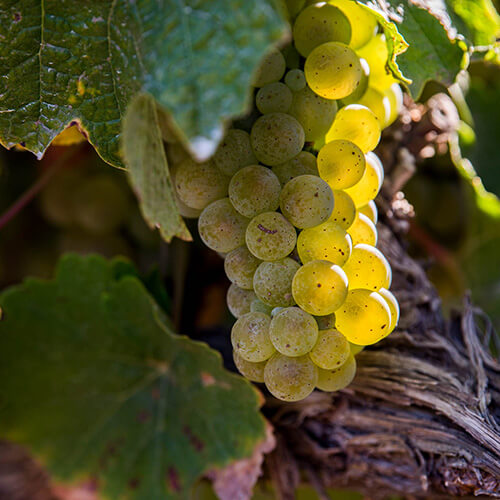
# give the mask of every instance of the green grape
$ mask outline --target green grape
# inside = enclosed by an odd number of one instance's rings
[[[233,250],[226,255],[224,262],[224,266],[225,272],[230,281],[241,288],[246,289],[253,289],[253,279],[255,272],[261,261],[251,254],[244,245]]]
[[[240,169],[249,165],[256,164],[257,160],[251,147],[250,136],[247,132],[237,129],[231,129],[227,131],[213,157],[213,161],[222,173],[228,176],[232,176]]]
[[[315,48],[309,55],[306,60],[304,69],[307,82],[311,89],[319,95],[327,99],[341,99],[347,97],[357,88],[360,83],[362,75],[362,71],[359,59],[355,53],[345,45],[337,42],[329,42]]]
[[[358,213],[352,225],[347,231],[351,237],[353,246],[360,244],[365,244],[375,246],[377,242],[377,231],[375,226],[371,220],[366,216],[362,214]]]
[[[343,268],[348,278],[350,290],[359,288],[377,291],[381,288],[389,288],[392,280],[392,272],[388,261],[378,249],[372,246],[365,244],[359,244],[353,247],[350,258]]]
[[[346,191],[352,199],[356,207],[359,208],[375,198],[380,190],[384,179],[384,169],[378,157],[372,152],[365,154],[366,165],[364,174],[360,181],[353,186],[346,189]]]
[[[253,300],[250,307],[250,311],[253,312],[260,312],[270,316],[272,312],[273,308],[273,307],[266,304],[260,300],[258,299],[254,299],[256,300]]]
[[[391,112],[389,99],[381,92],[374,88],[368,87],[366,91],[363,96],[359,99],[358,104],[363,105],[369,108],[377,117],[382,128],[385,127],[388,122]]]
[[[323,330],[319,331],[318,337],[316,343],[310,352],[309,356],[316,366],[325,370],[330,370],[338,368],[347,361],[350,355],[350,349],[349,344],[345,337],[339,332],[333,328],[331,329]]]
[[[318,379],[318,369],[307,355],[293,358],[277,353],[266,363],[264,374],[264,381],[267,388],[273,396],[281,400],[290,402],[304,399],[313,391]]]
[[[198,209],[187,206],[179,197],[177,191],[174,189],[173,193],[175,198],[177,207],[181,216],[185,218],[196,219],[201,215],[202,211],[201,209]]]
[[[378,34],[372,38],[369,42],[357,51],[358,56],[366,60],[370,67],[370,75],[369,82],[370,86],[382,92],[383,92],[387,89],[396,81],[386,66],[388,58],[388,52],[386,40],[384,34]]]
[[[403,105],[403,93],[399,84],[393,83],[388,89],[384,91],[384,94],[387,98],[389,102],[389,107],[390,111],[386,126],[391,125],[398,117]]]
[[[253,85],[256,87],[263,87],[268,84],[279,81],[283,77],[286,67],[285,59],[282,53],[275,49],[271,49],[264,57],[261,61],[253,80]]]
[[[357,104],[362,97],[366,91],[368,87],[369,82],[370,68],[368,64],[364,58],[360,58],[361,73],[361,77],[359,85],[356,88],[351,94],[341,100],[341,105]]]
[[[360,6],[355,2],[351,0],[329,0],[329,3],[341,9],[348,19],[353,29],[350,44],[352,48],[357,49],[366,44],[374,35],[377,29],[377,21],[374,15],[373,15],[364,8]]]
[[[358,209],[358,212],[366,216],[375,224],[377,223],[378,219],[378,211],[375,202],[371,199],[368,203],[362,206]]]
[[[342,267],[347,261],[351,255],[352,245],[351,238],[345,230],[334,222],[328,221],[319,225],[301,231],[297,240],[297,248],[299,256],[303,264],[316,260],[325,260]]]
[[[303,71],[299,69],[292,69],[286,73],[284,80],[285,83],[291,91],[296,92],[300,91],[306,87],[306,81],[305,76]]]
[[[390,310],[386,302],[380,294],[366,289],[360,289],[349,290],[347,297],[342,306],[336,312],[336,328],[352,343],[360,345],[370,345],[375,343],[385,337],[389,328],[391,319]]]
[[[83,179],[73,193],[73,208],[75,221],[84,229],[90,233],[97,234],[107,234],[117,230],[129,217],[132,205],[127,192],[122,185],[118,184],[117,179],[106,173],[101,173]]]
[[[295,45],[298,51],[302,56],[306,57],[317,47],[328,42],[339,42],[348,45],[351,39],[351,26],[347,18],[340,9],[326,3],[319,3],[305,8],[296,18],[293,28],[293,37]]]
[[[227,305],[231,313],[234,317],[238,318],[251,311],[251,306],[252,302],[256,299],[255,293],[251,290],[242,289],[233,283],[230,286],[227,293],[226,298]]]
[[[386,331],[386,336],[390,334],[396,327],[399,320],[400,315],[400,311],[399,304],[397,300],[393,294],[388,290],[382,287],[378,292],[384,299],[388,306],[390,311],[391,317],[390,325],[387,332]]]
[[[245,243],[245,233],[249,220],[237,212],[232,205],[228,197],[216,201],[207,206],[201,214],[198,220],[198,228],[200,236],[203,242],[211,249],[218,252],[226,253],[231,251]]]
[[[300,55],[292,44],[288,44],[285,48],[282,49],[282,53],[285,59],[286,67],[292,69],[298,69],[300,66]]]
[[[330,314],[338,309],[343,303],[347,295],[348,280],[346,275],[340,267],[324,260],[316,260],[307,263],[300,268],[295,275],[292,284],[292,290],[293,296],[297,304],[305,311],[316,316],[321,316]]]
[[[229,198],[233,206],[240,214],[250,218],[260,213],[277,210],[279,204],[279,200],[281,189],[280,181],[274,173],[268,168],[258,165],[253,165],[245,167],[237,172],[232,178],[229,187]]]
[[[259,161],[267,165],[272,166],[285,162],[293,158],[302,150],[305,141],[304,130],[298,121],[293,117],[287,114],[281,113],[269,113],[258,118],[254,124],[251,131],[251,141],[254,152]]]
[[[328,183],[332,189],[338,190],[350,187],[359,182],[362,177],[365,170],[365,156],[359,147],[355,144],[347,140],[334,140],[325,144],[318,153],[317,161],[319,173],[322,179]]]
[[[296,261],[290,258],[285,258],[281,260],[261,263],[257,269],[253,278],[253,287],[257,297],[265,303],[275,307],[279,306],[284,307],[292,306],[294,303],[292,292],[292,283],[293,277],[300,266]]]
[[[271,316],[273,317],[277,314],[282,310],[286,308],[282,307],[276,307],[274,308],[273,308],[271,312]]]
[[[175,172],[175,185],[179,199],[189,207],[196,209],[203,209],[213,202],[226,196],[229,182],[230,179],[217,168],[212,161],[202,163],[198,163],[189,157],[179,165]]]
[[[289,114],[295,117],[304,129],[305,137],[305,141],[312,142],[318,140],[325,136],[334,121],[337,110],[337,103],[333,100],[323,98],[314,92],[307,86],[301,90],[293,93],[292,105],[289,109]]]
[[[326,136],[326,141],[329,142],[338,139],[348,140],[354,143],[365,153],[374,149],[377,145],[380,139],[381,133],[381,125],[374,113],[365,106],[353,104],[344,107],[338,111],[336,118]]]
[[[176,142],[174,143],[167,143],[166,147],[166,151],[170,170],[172,169],[172,166],[178,165],[188,158],[189,158],[189,153],[183,145],[182,143]]]
[[[292,19],[297,16],[302,9],[304,8],[305,4],[305,0],[286,0],[286,5],[288,9],[289,14]]]
[[[350,342],[347,343],[349,343],[351,355],[354,356],[360,353],[364,348],[364,346],[357,345]]]
[[[275,212],[267,212],[258,215],[252,219],[247,228],[246,233],[246,244],[251,253],[261,260],[269,261],[282,259],[291,253],[295,247],[296,239],[296,231],[292,225],[282,214]]]
[[[272,318],[269,332],[270,338],[276,350],[284,355],[292,357],[301,356],[306,354],[315,346],[318,336],[318,327],[314,317],[297,307],[288,307],[281,311]]]
[[[345,191],[339,190],[333,190],[334,200],[334,207],[331,215],[329,221],[336,223],[346,231],[352,224],[356,215],[356,208],[352,199]]]
[[[334,202],[332,190],[325,181],[318,177],[313,175],[302,175],[292,179],[284,186],[280,196],[280,207],[283,214],[293,225],[299,228],[306,228],[315,226],[327,220],[332,213]]]
[[[270,340],[269,329],[271,320],[270,316],[260,312],[250,312],[238,318],[234,324],[231,333],[231,340],[233,348],[241,357],[247,361],[254,362],[261,362],[270,358],[276,350]]]
[[[284,163],[272,167],[272,171],[276,174],[282,186],[295,177],[302,175],[318,175],[316,160],[316,157],[312,154],[306,151],[301,151],[298,155]]]
[[[353,381],[356,371],[356,362],[353,356],[349,356],[346,362],[343,363],[341,367],[331,370],[324,370],[318,367],[318,380],[316,386],[319,389],[328,392],[334,392],[346,388]]]
[[[241,357],[236,351],[233,351],[233,359],[236,366],[239,372],[246,378],[251,381],[260,383],[264,382],[264,372],[266,361],[256,362],[250,362]]]
[[[263,114],[279,112],[284,113],[288,111],[292,103],[292,93],[288,86],[280,82],[274,82],[264,86],[257,92],[256,99],[256,105],[259,111]]]
[[[335,327],[335,315],[336,314],[332,313],[331,314],[324,316],[316,316],[315,318],[318,325],[319,330],[326,330],[331,329]]]

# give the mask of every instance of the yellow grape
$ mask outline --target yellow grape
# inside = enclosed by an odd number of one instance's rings
[[[392,280],[392,272],[389,263],[382,253],[375,247],[365,244],[359,244],[353,247],[350,258],[343,267],[343,269],[348,278],[350,290],[359,288],[377,291],[381,288],[389,288]]]
[[[288,257],[281,260],[261,263],[257,269],[253,277],[253,287],[256,294],[260,300],[269,305],[275,307],[285,307],[292,306],[294,303],[292,292],[292,281],[294,276],[300,265],[294,260]]]
[[[318,327],[314,317],[297,307],[289,307],[282,310],[272,318],[269,332],[270,338],[276,350],[285,356],[295,357],[307,354],[315,346],[318,336]]]
[[[356,208],[353,200],[345,191],[339,190],[333,190],[334,200],[334,207],[331,215],[328,221],[334,222],[346,230],[351,226],[354,221],[356,214]]]
[[[399,304],[397,300],[394,296],[388,289],[382,288],[378,292],[385,300],[389,308],[391,315],[391,319],[390,326],[386,335],[390,334],[396,327],[399,320],[400,315],[400,311]]]
[[[253,80],[253,85],[256,87],[263,87],[268,84],[279,81],[285,73],[286,66],[285,59],[282,53],[275,49],[273,49],[267,53],[261,61]]]
[[[367,107],[377,116],[382,129],[386,126],[389,120],[391,111],[389,99],[383,93],[372,87],[368,87],[366,91],[363,96],[359,99],[358,103]]]
[[[370,345],[375,343],[385,337],[390,326],[391,317],[390,310],[386,302],[379,293],[364,289],[349,290],[346,300],[336,312],[336,328],[346,337],[349,342],[359,345]]]
[[[375,114],[365,106],[355,104],[351,104],[340,109],[337,113],[336,118],[326,136],[326,141],[329,142],[338,139],[348,140],[354,143],[365,153],[374,150],[380,140],[381,132],[381,125]]]
[[[276,174],[282,186],[295,177],[302,175],[318,175],[318,171],[316,161],[316,157],[312,154],[306,151],[301,151],[298,155],[284,163],[272,167],[272,171]]]
[[[351,226],[347,231],[350,236],[351,236],[353,245],[364,244],[375,246],[377,242],[377,230],[375,226],[371,220],[366,216],[362,214],[358,213],[355,218],[354,222]]]
[[[256,105],[259,111],[264,114],[269,113],[280,112],[284,113],[288,111],[292,103],[292,92],[286,85],[280,82],[273,82],[259,89],[256,96]]]
[[[354,356],[360,353],[364,348],[364,346],[357,345],[350,342],[348,342],[350,347],[350,351],[353,356]]]
[[[346,275],[340,267],[324,260],[316,260],[307,263],[300,268],[295,275],[292,284],[292,290],[295,301],[305,311],[316,316],[324,316],[336,311],[343,303],[347,295],[348,280]]]
[[[317,226],[300,231],[297,241],[297,250],[300,258],[303,264],[316,260],[326,260],[337,265],[342,266],[346,263],[350,256],[352,248],[351,238],[342,227],[332,222],[328,221]]]
[[[318,367],[326,370],[330,370],[338,368],[347,361],[350,355],[350,347],[348,342],[344,336],[338,331],[333,328],[331,329],[323,330],[319,331],[318,338],[316,343],[309,354],[310,358]]]
[[[402,109],[403,103],[403,93],[399,84],[394,83],[383,93],[387,98],[389,102],[390,113],[386,125],[387,126],[391,125],[397,118]]]
[[[306,60],[304,69],[307,82],[311,89],[319,95],[327,99],[341,99],[351,94],[357,87],[360,83],[362,75],[362,71],[359,59],[353,51],[345,45],[337,42],[329,42],[315,48],[309,55]]]
[[[365,155],[366,163],[365,171],[360,181],[352,187],[345,189],[354,202],[356,207],[359,208],[375,198],[380,190],[384,179],[384,170],[382,165],[375,153],[371,152]]]
[[[241,357],[236,351],[233,351],[233,359],[236,366],[238,370],[243,376],[251,381],[260,383],[264,382],[264,372],[266,361],[258,362],[250,362]]]
[[[298,401],[304,399],[313,391],[318,379],[318,369],[307,355],[292,358],[276,353],[266,364],[264,372],[264,381],[267,388],[273,396],[284,401]]]
[[[328,392],[338,391],[347,387],[353,381],[356,371],[356,362],[352,354],[339,368],[328,370],[318,368],[318,380],[316,386],[319,389]]]
[[[233,326],[231,333],[231,340],[233,348],[241,357],[247,361],[254,362],[261,362],[270,358],[275,351],[275,349],[269,337],[269,329],[271,320],[270,316],[260,312],[250,312],[237,319]]]
[[[359,147],[350,140],[334,140],[325,144],[319,151],[317,159],[318,170],[321,178],[327,182],[331,188],[336,190],[343,189],[350,187],[357,183],[362,178],[365,168],[365,156]]]
[[[253,290],[242,289],[233,283],[228,289],[226,297],[227,305],[231,313],[234,317],[238,318],[250,312],[251,312],[251,305],[253,301],[257,298]]]
[[[227,254],[224,261],[224,268],[227,276],[231,282],[244,289],[252,289],[254,275],[261,262],[260,260],[250,253],[246,246],[240,246]]]
[[[365,59],[360,58],[361,73],[361,77],[360,82],[356,89],[349,95],[341,100],[341,105],[356,104],[362,97],[366,91],[368,87],[369,80],[370,68],[368,64]]]
[[[213,161],[222,173],[228,176],[232,176],[240,169],[249,165],[256,164],[257,160],[254,154],[251,146],[250,135],[245,131],[237,129],[231,129],[227,131],[213,157]]]
[[[375,224],[377,223],[378,219],[378,211],[375,203],[374,200],[370,200],[368,203],[362,206],[358,209],[358,212],[366,216]]]
[[[375,35],[377,28],[377,21],[375,16],[352,0],[329,0],[329,3],[341,9],[348,19],[350,23],[351,27],[353,27],[350,45],[352,48],[357,49],[364,45]]]

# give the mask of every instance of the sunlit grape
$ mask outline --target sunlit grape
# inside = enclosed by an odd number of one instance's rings
[[[369,218],[362,214],[358,213],[353,223],[347,231],[351,237],[353,245],[357,245],[361,243],[369,245],[375,246],[377,242],[377,231],[375,226]]]
[[[397,300],[393,294],[388,290],[382,287],[378,292],[385,300],[389,308],[391,315],[391,320],[387,335],[391,333],[397,325],[399,320],[400,312],[399,304]]]
[[[353,186],[345,190],[347,192],[354,202],[357,208],[361,207],[376,197],[381,188],[384,177],[384,172],[382,164],[376,155],[372,152],[365,154],[366,164],[365,171],[360,181]]]
[[[358,212],[366,216],[375,224],[377,223],[378,219],[378,212],[377,207],[374,201],[370,200],[368,203],[360,207],[359,206]]]
[[[338,391],[347,387],[353,381],[356,371],[356,362],[352,354],[339,368],[331,370],[324,370],[318,367],[318,380],[316,386],[319,389],[328,392]]]
[[[339,368],[342,364],[346,362],[350,355],[350,349],[348,341],[346,339],[341,333],[334,329],[328,329],[319,331],[317,341],[309,354],[312,361],[320,368],[328,370]]]
[[[345,191],[339,190],[333,190],[334,200],[334,207],[331,215],[329,221],[336,223],[346,231],[352,224],[356,215],[356,207],[351,197]]]

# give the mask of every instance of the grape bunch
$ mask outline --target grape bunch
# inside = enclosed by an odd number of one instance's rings
[[[174,183],[183,215],[197,218],[200,238],[210,248],[224,256],[226,273],[231,283],[227,296],[228,308],[237,319],[231,333],[235,364],[240,372],[251,381],[262,382],[275,397],[285,401],[300,401],[314,390],[335,391],[348,386],[356,372],[355,354],[390,334],[398,322],[399,306],[390,289],[392,273],[388,261],[377,248],[377,209],[374,200],[381,187],[384,173],[382,164],[373,152],[380,139],[381,130],[396,119],[402,98],[400,87],[386,71],[387,53],[384,35],[378,32],[375,17],[351,0],[332,0],[328,3],[310,4],[294,12],[293,44],[281,50],[274,49],[265,56],[254,78],[255,104],[260,114],[248,128],[230,128],[212,159],[200,165],[185,157],[173,166]]]

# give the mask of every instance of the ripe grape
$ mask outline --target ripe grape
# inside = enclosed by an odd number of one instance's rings
[[[215,251],[225,253],[231,251],[245,243],[245,233],[249,220],[237,212],[232,205],[229,198],[223,198],[212,203],[205,208],[198,219],[198,228],[201,239],[208,247]]]
[[[387,124],[391,113],[390,104],[389,100],[383,93],[372,87],[368,87],[366,91],[363,96],[359,99],[358,103],[367,107],[376,115],[382,128]]]
[[[356,215],[356,207],[351,197],[345,191],[339,190],[333,190],[334,200],[334,207],[331,215],[329,221],[336,223],[346,231],[353,223]]]
[[[305,72],[306,80],[311,89],[319,95],[327,99],[341,99],[351,94],[356,88],[360,84],[362,73],[361,65],[357,56],[350,48],[343,44],[335,42],[329,42],[315,48],[308,56],[305,63]]]
[[[371,220],[366,216],[362,214],[358,213],[352,225],[347,231],[351,237],[353,246],[360,244],[365,244],[375,246],[377,242],[377,231],[375,226]]]
[[[391,125],[397,118],[402,108],[403,104],[403,93],[398,83],[393,83],[388,89],[384,91],[384,94],[387,98],[389,102],[389,106],[390,110],[389,117],[386,123],[386,127],[387,126]]]
[[[316,343],[318,336],[318,327],[314,318],[309,314],[297,307],[288,307],[281,311],[272,318],[269,333],[271,341],[278,352],[287,356],[293,357],[305,355],[313,348]]]
[[[293,28],[293,37],[295,45],[298,51],[302,56],[307,57],[314,48],[328,42],[341,42],[348,45],[351,39],[351,26],[347,18],[340,9],[326,3],[321,3],[308,6],[297,16]]]
[[[370,345],[375,343],[385,337],[390,326],[391,318],[390,310],[384,298],[379,294],[370,290],[358,288],[359,289],[349,290],[347,297],[342,306],[336,312],[336,327],[350,342],[360,345]]]
[[[195,219],[199,217],[203,210],[193,208],[188,206],[180,199],[176,190],[174,189],[173,193],[175,198],[177,207],[181,216],[185,218]]]
[[[282,259],[291,253],[295,247],[296,239],[296,231],[292,225],[282,214],[275,212],[265,212],[254,217],[248,225],[245,238],[247,246],[251,253],[261,260],[269,261]]]
[[[233,351],[233,359],[236,366],[239,372],[246,378],[251,381],[260,383],[264,382],[264,372],[266,361],[258,362],[250,362],[241,357],[236,351]]]
[[[297,51],[293,44],[289,44],[284,48],[282,49],[282,53],[285,59],[286,67],[292,69],[298,69],[300,66],[300,55]]]
[[[365,154],[366,165],[364,174],[360,181],[353,186],[345,190],[353,200],[357,208],[363,206],[376,197],[382,185],[384,177],[384,172],[382,164],[376,155],[372,152]]]
[[[273,396],[284,401],[298,401],[304,399],[313,391],[318,379],[318,369],[307,355],[293,358],[277,353],[266,363],[264,371],[264,380],[267,388]]]
[[[375,224],[377,223],[378,219],[378,211],[375,203],[372,199],[368,203],[362,206],[358,209],[358,212],[366,216]]]
[[[315,226],[327,220],[331,215],[333,208],[334,200],[332,191],[328,184],[319,177],[311,175],[302,175],[292,179],[284,186],[280,196],[280,207],[283,214],[292,224],[299,228],[306,228]]]
[[[254,165],[241,168],[232,178],[229,185],[229,198],[234,208],[241,214],[250,218],[262,212],[273,211],[278,209],[281,186],[278,178],[270,169],[259,165]]]
[[[250,311],[253,312],[260,312],[270,316],[272,312],[273,308],[273,307],[266,304],[260,300],[258,299],[254,299],[256,300],[253,300],[250,307]]]
[[[328,221],[319,225],[301,231],[297,240],[297,248],[299,256],[303,264],[316,260],[326,260],[336,265],[343,266],[347,261],[351,255],[352,245],[351,238],[343,228],[333,222]]]
[[[261,261],[251,254],[245,246],[240,246],[227,254],[224,261],[224,266],[225,272],[230,281],[241,288],[246,289],[253,289],[253,279],[255,272]]]
[[[251,147],[250,136],[247,132],[237,129],[229,129],[215,152],[213,159],[215,164],[224,175],[232,176],[240,169],[249,165],[256,164],[257,160]]]
[[[392,280],[392,274],[390,266],[387,260],[377,248],[366,244],[359,244],[353,247],[349,260],[343,267],[349,281],[349,288],[354,289],[359,288],[377,291],[381,288],[389,288]]]
[[[292,103],[292,92],[286,85],[280,82],[274,82],[264,86],[257,92],[256,99],[256,105],[260,112],[264,114],[269,113],[280,112],[284,113],[288,111]]]
[[[292,290],[293,296],[297,304],[305,311],[316,316],[320,316],[327,315],[337,310],[343,303],[347,295],[348,280],[346,275],[340,267],[324,260],[316,260],[307,263],[300,268],[295,275],[292,284]]]
[[[361,77],[359,85],[356,88],[351,94],[341,100],[342,105],[354,104],[358,103],[366,91],[368,87],[369,81],[370,68],[368,64],[364,58],[360,58],[361,73]]]
[[[331,329],[335,327],[335,313],[331,313],[331,314],[324,316],[316,316],[315,318],[318,325],[319,330],[326,330]]]
[[[285,258],[281,260],[261,263],[258,267],[253,278],[253,287],[257,297],[265,303],[275,307],[287,307],[293,305],[294,301],[292,293],[292,283],[293,277],[300,266],[296,261],[290,258]]]
[[[305,0],[286,0],[286,6],[288,9],[289,14],[292,19],[303,9],[305,4]]]
[[[351,27],[353,27],[350,45],[352,48],[357,49],[363,46],[373,37],[376,32],[377,26],[377,19],[367,9],[359,5],[355,2],[351,0],[329,0],[329,3],[341,9],[350,22]]]
[[[284,80],[285,83],[292,92],[297,92],[305,88],[306,82],[305,76],[303,71],[299,69],[292,69],[286,73]]]
[[[336,190],[343,189],[350,187],[357,183],[362,177],[365,170],[365,156],[358,146],[348,140],[334,140],[324,145],[320,150],[317,158],[318,170],[321,177],[329,184],[331,188]]]
[[[284,163],[272,167],[272,171],[276,174],[282,186],[295,177],[302,175],[318,175],[316,160],[316,157],[312,154],[306,151],[301,151],[298,155]]]
[[[263,87],[267,84],[279,81],[282,77],[285,71],[286,67],[285,59],[282,53],[275,49],[273,49],[267,53],[261,61],[253,80],[253,85],[256,87]]]
[[[252,128],[250,136],[253,149],[258,160],[267,165],[272,166],[288,161],[298,154],[303,148],[305,140],[304,130],[300,124],[293,116],[283,113],[269,113],[257,119]]]
[[[396,327],[399,320],[400,312],[399,304],[397,300],[391,292],[385,288],[381,288],[378,292],[385,300],[389,308],[391,316],[391,320],[390,325],[386,334],[389,335],[394,329]]]
[[[310,358],[318,367],[326,370],[330,370],[338,368],[347,361],[350,355],[350,347],[348,342],[344,336],[339,332],[333,328],[331,329],[323,330],[319,331],[317,341],[309,354]]]
[[[196,209],[203,209],[213,202],[226,196],[229,183],[229,178],[218,169],[212,161],[198,163],[189,157],[181,163],[177,168],[175,172],[175,185],[179,198],[189,207]]]
[[[358,354],[363,350],[365,346],[357,345],[350,342],[347,343],[349,343],[351,355],[354,356]]]
[[[318,380],[316,386],[319,389],[328,392],[338,391],[347,387],[353,381],[356,371],[356,362],[352,354],[341,367],[331,370],[325,370],[318,367]]]
[[[243,289],[232,283],[227,292],[226,299],[227,305],[230,311],[234,317],[238,318],[251,311],[251,305],[253,301],[257,298],[253,290],[249,290]]]
[[[309,142],[318,140],[323,138],[330,128],[333,121],[334,121],[337,110],[337,104],[334,100],[326,99],[315,93],[307,86],[301,90],[294,92],[291,105],[288,111],[290,115],[294,116],[304,129],[305,137],[305,141]]]
[[[329,142],[338,139],[343,139],[348,140],[354,143],[365,153],[374,150],[380,140],[381,130],[381,125],[375,114],[365,106],[355,104],[351,104],[340,109],[337,114],[336,118],[326,136],[326,141]]]
[[[250,312],[238,318],[233,327],[231,333],[231,340],[233,348],[241,357],[247,361],[254,362],[261,362],[270,358],[274,354],[275,350],[269,336],[269,329],[271,320],[270,316],[260,312]]]

